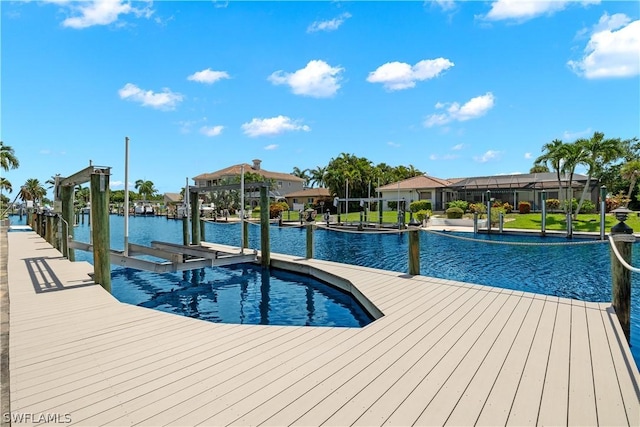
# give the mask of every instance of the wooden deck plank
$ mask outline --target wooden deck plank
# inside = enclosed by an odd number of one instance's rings
[[[594,390],[590,343],[588,339],[589,335],[584,301],[572,301],[571,320],[571,343],[569,383],[568,421],[569,425],[597,425],[597,419]]]
[[[560,301],[558,305],[546,373],[543,387],[543,391],[538,418],[538,425],[566,425],[568,421],[569,375],[569,368],[568,363],[570,356],[571,334],[571,301]]]
[[[600,367],[600,369],[593,369],[593,378],[598,425],[607,426],[624,425],[629,423],[624,405],[624,402],[617,377],[608,374],[614,371],[614,366],[610,347],[596,345],[591,347],[592,367]],[[601,314],[601,307],[592,305],[586,307],[586,315],[589,331],[589,338],[594,341],[601,342],[608,342]]]
[[[428,377],[428,381],[437,381],[437,374],[446,371],[456,359],[456,353],[461,352],[469,347],[476,338],[475,334],[484,329],[487,320],[493,317],[500,307],[508,298],[507,294],[486,293],[485,298],[479,299],[475,305],[466,312],[458,314],[456,325],[423,356],[400,377],[394,380],[393,384],[370,405],[362,410],[353,424],[358,425],[382,425],[418,386]]]

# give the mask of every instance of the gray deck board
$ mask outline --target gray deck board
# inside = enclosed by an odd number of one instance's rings
[[[120,303],[89,279],[90,264],[69,262],[33,232],[9,233],[8,279],[11,305],[10,345],[11,403],[13,412],[70,414],[73,425],[300,425],[559,425],[639,425],[639,375],[610,304],[589,303],[446,280],[275,254],[271,257],[347,280],[385,315],[364,328],[322,328],[215,324]]]

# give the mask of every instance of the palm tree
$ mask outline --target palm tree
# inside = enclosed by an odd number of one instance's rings
[[[15,169],[19,167],[19,162],[14,153],[14,149],[11,147],[6,145],[0,140],[0,166],[4,171],[8,171],[10,169]]]
[[[640,159],[636,159],[627,162],[623,164],[620,172],[623,179],[628,180],[630,183],[627,195],[627,199],[630,199],[634,188],[636,184],[638,177],[640,177]]]
[[[571,193],[573,177],[574,176],[576,167],[580,164],[585,164],[588,158],[588,154],[582,142],[578,141],[572,144],[564,144],[562,149],[560,151],[562,155],[562,172],[568,175],[567,194],[566,199],[568,202],[568,208],[569,213],[572,213],[572,208],[573,198]]]
[[[37,207],[39,202],[43,199],[46,194],[46,190],[44,188],[40,183],[38,179],[29,178],[22,187],[20,192],[20,196],[21,200],[25,201],[32,200]]]
[[[579,202],[575,214],[578,214],[587,195],[590,187],[592,177],[597,174],[600,174],[606,164],[618,159],[624,155],[624,147],[620,139],[604,139],[604,133],[594,131],[594,135],[589,139],[580,139],[574,143],[582,145],[584,159],[583,163],[588,166],[587,181],[585,185]]]
[[[529,173],[531,174],[540,173],[549,173],[550,171],[547,165],[543,164],[534,164],[530,169]]]
[[[326,187],[326,179],[327,167],[319,166],[309,171],[310,175],[309,183],[312,187],[316,185],[320,187]]]
[[[563,167],[564,153],[563,153],[565,145],[560,139],[554,139],[554,140],[542,146],[543,154],[534,161],[534,165],[544,165],[556,172],[556,175],[559,189],[558,192],[559,198],[562,191],[562,186],[561,175]]]
[[[0,195],[1,195],[3,190],[5,190],[9,193],[13,192],[12,191],[12,185],[6,178],[2,177],[0,177]]]
[[[304,179],[304,185],[306,188],[309,184],[310,177],[307,172],[310,170],[306,169],[302,170],[299,168],[294,166],[293,170],[292,175]]]
[[[157,189],[155,189],[153,181],[139,179],[135,183],[135,189],[137,189],[139,193],[143,198],[146,202],[147,196],[152,197],[157,193]]]

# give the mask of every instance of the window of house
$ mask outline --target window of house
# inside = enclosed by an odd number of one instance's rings
[[[298,199],[294,198],[293,201],[293,203],[298,203]]]
[[[313,198],[308,198],[307,201],[307,203],[312,204],[313,204]]]
[[[278,181],[278,188],[282,188],[282,181]]]

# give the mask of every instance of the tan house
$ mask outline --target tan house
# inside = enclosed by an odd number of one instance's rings
[[[385,185],[376,189],[380,196],[385,201],[383,204],[383,209],[388,211],[388,202],[398,202],[408,210],[410,202],[421,200],[427,200],[431,201],[433,210],[442,210],[446,203],[455,199],[455,192],[449,188],[454,182],[426,175],[421,175],[401,181]]]
[[[307,205],[317,206],[323,203],[329,208],[333,201],[329,189],[325,188],[307,188],[302,190],[290,193],[285,196],[286,201],[290,208],[290,209],[295,210],[303,209]]]
[[[183,199],[182,194],[178,193],[164,193],[163,199],[165,206],[175,205],[183,203]]]
[[[305,180],[291,174],[287,173],[269,171],[261,168],[261,160],[254,159],[251,165],[246,163],[234,165],[213,172],[201,174],[193,178],[195,187],[207,187],[224,184],[230,180],[239,179],[243,168],[245,173],[251,173],[258,174],[273,182],[273,187],[269,189],[269,197],[275,200],[284,200],[286,195],[304,189]],[[253,207],[259,202],[259,194],[247,194],[247,199]]]

